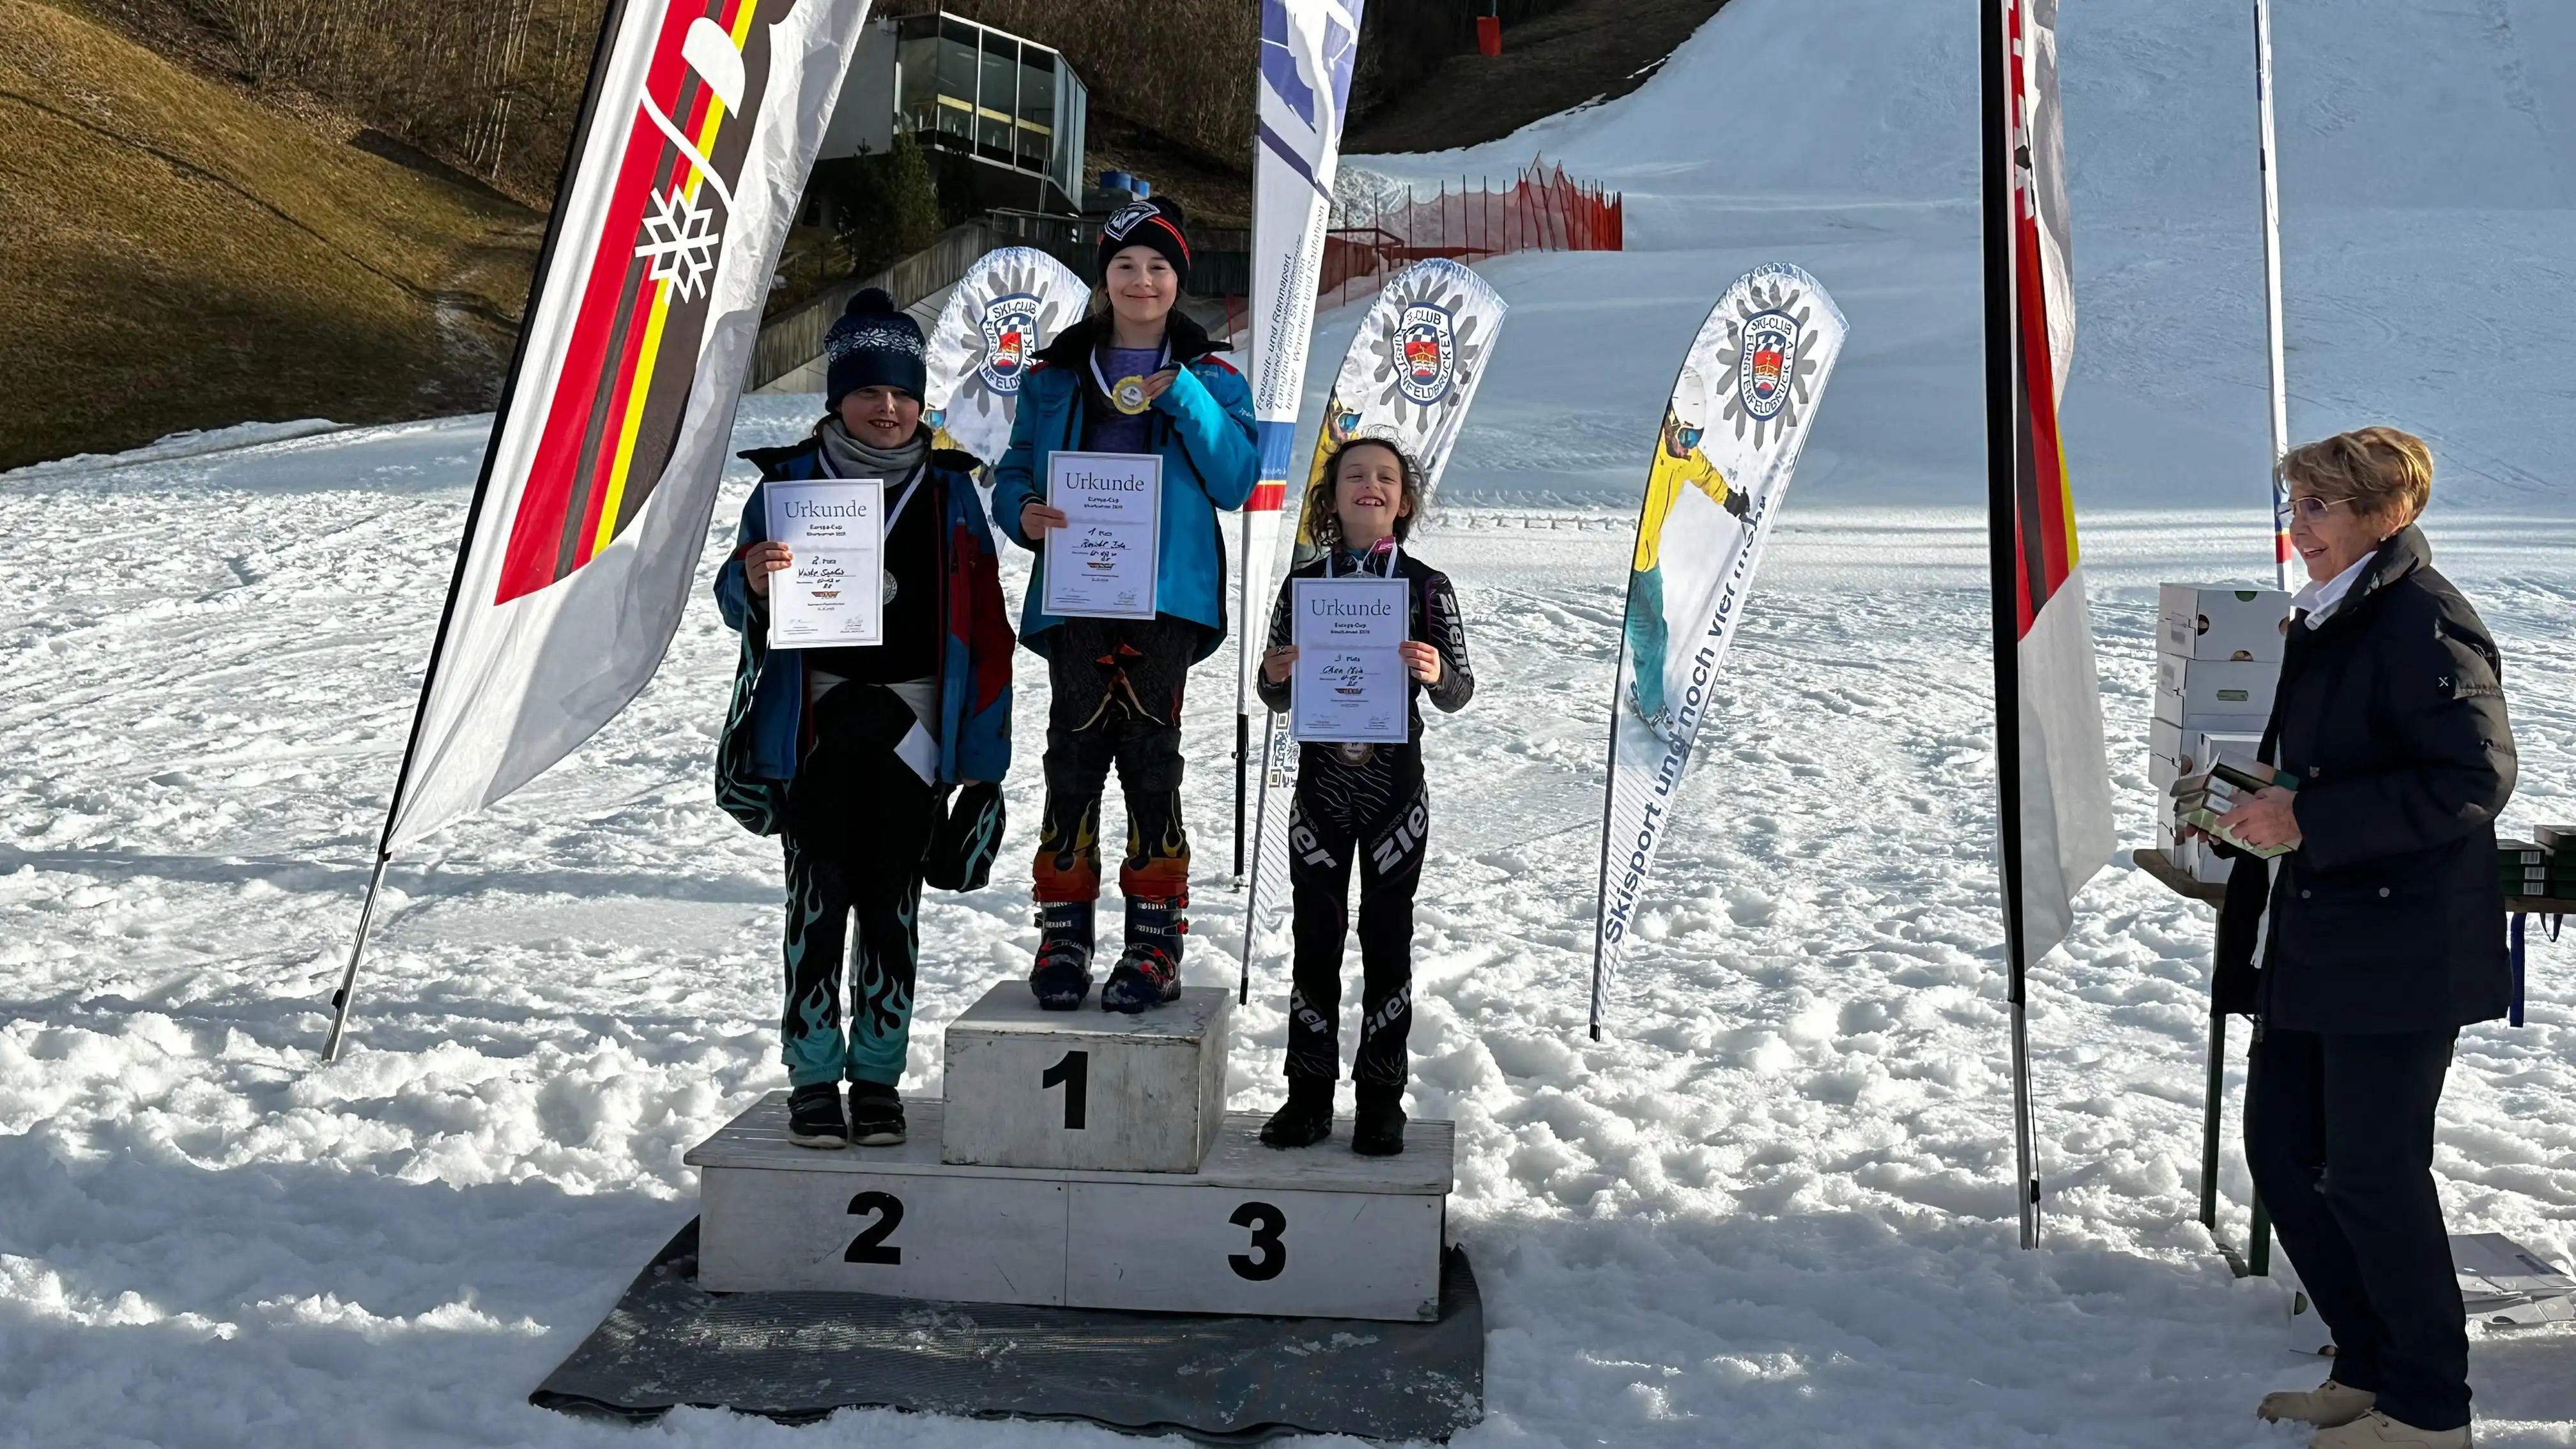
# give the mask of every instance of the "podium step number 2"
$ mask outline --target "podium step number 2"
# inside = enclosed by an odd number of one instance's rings
[[[783,1094],[774,1094],[686,1156],[703,1173],[699,1284],[712,1291],[843,1290],[927,1299],[1157,1310],[1413,1320],[1435,1318],[1452,1142],[1448,1123],[1416,1122],[1403,1157],[1371,1160],[1349,1153],[1347,1123],[1325,1145],[1283,1154],[1257,1145],[1258,1115],[1226,1116],[1202,1171],[1194,1174],[1003,1168],[941,1161],[943,1129],[955,1106],[917,1097],[906,1102],[912,1137],[903,1147],[838,1151],[799,1149],[787,1141]],[[1071,1066],[1045,1090],[1060,1122],[1079,1074]],[[1083,1108],[1095,1114],[1104,1104],[1096,1092]]]

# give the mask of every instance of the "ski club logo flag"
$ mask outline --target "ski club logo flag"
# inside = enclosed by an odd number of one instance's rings
[[[1740,277],[1716,303],[1689,347],[1654,440],[1631,566],[1612,711],[1590,1017],[1590,1036],[1600,1039],[1607,1003],[1662,839],[1671,827],[1676,797],[1754,575],[1847,332],[1845,319],[1817,280],[1796,266],[1772,263]]]
[[[380,853],[388,852],[514,790],[588,739],[650,681],[681,615],[703,546],[738,397],[776,261],[868,12],[866,0],[620,0],[607,15],[580,126],[460,551],[453,584]]]
[[[1301,499],[1294,564],[1301,566],[1319,554],[1302,502],[1337,447],[1356,437],[1382,438],[1399,446],[1421,471],[1426,508],[1458,439],[1509,307],[1483,279],[1455,260],[1432,258],[1411,265],[1385,285],[1349,344],[1321,420]],[[1252,868],[1247,902],[1242,994],[1247,998],[1254,937],[1267,916],[1267,903],[1287,882],[1289,798],[1297,779],[1297,745],[1270,715],[1260,759],[1253,829]],[[1245,640],[1265,640],[1272,601],[1266,597],[1242,613]],[[1259,644],[1247,642],[1257,661]]]
[[[2072,501],[2058,430],[2058,404],[2069,370],[2075,330],[2069,254],[2069,217],[2057,92],[2054,0],[2007,0],[2014,39],[2009,122],[2015,125],[2010,248],[2013,342],[2011,353],[2012,422],[2009,463],[2010,567],[1995,588],[2014,599],[2010,697],[1999,701],[2000,717],[2015,721],[2021,967],[2035,961],[2071,929],[2073,897],[2108,859],[2116,846],[2096,662]],[[1994,513],[2000,530],[2005,501],[1999,499]],[[1993,474],[1999,489],[2007,477],[2000,465]]]
[[[1354,335],[1328,397],[1305,481],[1310,489],[1335,449],[1352,437],[1379,437],[1397,444],[1422,470],[1425,507],[1431,503],[1486,368],[1508,306],[1489,284],[1464,263],[1434,257],[1410,266],[1387,283]],[[1301,506],[1293,562],[1300,566],[1316,556],[1312,527]]]
[[[939,431],[938,446],[958,448],[988,463],[998,461],[1008,445],[1021,385],[1041,349],[1085,314],[1091,290],[1062,262],[1036,248],[1014,247],[991,251],[974,263],[956,285],[932,329],[926,353],[925,421]]]
[[[1256,485],[1242,512],[1242,545],[1236,618],[1246,621],[1239,637],[1238,717],[1246,721],[1261,708],[1250,689],[1261,651],[1255,620],[1264,620],[1305,377],[1339,145],[1357,52],[1363,0],[1260,0],[1261,36],[1256,115],[1250,335],[1243,353],[1254,406],[1259,461]]]

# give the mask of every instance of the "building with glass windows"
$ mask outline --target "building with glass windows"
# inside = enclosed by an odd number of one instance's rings
[[[858,47],[819,154],[823,159],[886,151],[898,132],[910,133],[939,165],[970,165],[987,204],[1046,212],[1078,212],[1082,190],[1086,89],[1058,51],[923,4],[871,20]]]

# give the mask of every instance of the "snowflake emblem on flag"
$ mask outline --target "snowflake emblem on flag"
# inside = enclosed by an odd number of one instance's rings
[[[713,207],[696,205],[681,187],[674,185],[667,193],[652,197],[653,210],[643,218],[643,235],[633,255],[651,261],[649,280],[670,282],[675,296],[683,302],[694,300],[706,291],[723,237],[715,221]]]

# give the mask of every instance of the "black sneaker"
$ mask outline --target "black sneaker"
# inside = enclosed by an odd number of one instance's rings
[[[1352,1138],[1352,1150],[1361,1156],[1398,1156],[1403,1150],[1406,1115],[1397,1103],[1384,1101],[1374,1102],[1363,1101],[1357,1107]]]
[[[844,1116],[839,1085],[832,1081],[794,1089],[789,1100],[789,1136],[794,1145],[822,1149],[839,1149],[848,1146],[849,1134]]]
[[[1292,1083],[1287,1102],[1272,1115],[1260,1130],[1259,1139],[1263,1145],[1276,1149],[1304,1148],[1323,1141],[1332,1133],[1332,1092],[1330,1083],[1320,1084],[1320,1089],[1309,1089],[1302,1083]]]
[[[861,1081],[852,1084],[849,1106],[851,1142],[859,1147],[898,1146],[906,1140],[906,1123],[902,1101],[895,1085]]]

